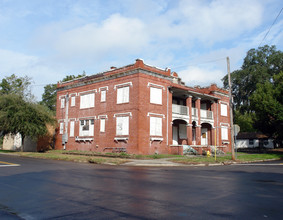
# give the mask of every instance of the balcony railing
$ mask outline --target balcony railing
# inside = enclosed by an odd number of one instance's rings
[[[189,108],[186,106],[179,105],[175,104],[172,104],[172,113],[176,114],[189,116]],[[200,112],[200,118],[202,119],[206,119],[213,120],[213,112],[208,110],[205,110],[201,109]],[[197,118],[198,116],[198,109],[196,108],[190,108],[192,109],[191,116]]]
[[[189,108],[186,106],[179,105],[175,104],[172,104],[172,112],[176,114],[185,115],[189,115]]]
[[[213,112],[208,110],[204,110],[202,109],[200,110],[201,118],[204,119],[209,119],[213,120]]]
[[[192,108],[192,117],[197,117],[198,116],[198,112],[196,108]]]

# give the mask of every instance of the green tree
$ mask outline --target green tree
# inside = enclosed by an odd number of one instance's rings
[[[240,126],[241,130],[241,131],[250,132],[256,131],[254,127],[253,128],[255,116],[256,115],[252,112],[248,113],[250,112],[241,113],[237,110],[235,110],[234,116],[235,120],[235,124],[238,124]]]
[[[0,130],[2,135],[10,134],[15,134],[20,133],[22,137],[22,141],[24,142],[24,138],[28,136],[32,138],[36,138],[44,135],[47,133],[47,129],[46,124],[50,123],[51,124],[55,124],[55,119],[51,112],[41,105],[34,103],[25,101],[21,96],[13,94],[5,94],[0,97]]]
[[[15,94],[20,96],[26,100],[30,100],[28,101],[34,100],[34,96],[32,95],[30,86],[32,82],[31,83],[31,78],[30,78],[27,76],[23,77],[19,77],[14,74],[10,75],[12,76],[8,76],[2,79],[2,80],[0,83],[0,95],[9,94]]]
[[[56,90],[57,88],[57,84],[49,84],[44,87],[44,92],[42,95],[42,101],[39,103],[45,106],[49,109],[54,112],[56,111],[56,104],[57,94]],[[74,75],[67,75],[67,76],[63,78],[62,82],[64,82],[78,78],[82,77],[86,75],[84,71],[83,70],[83,74],[80,74],[76,76]]]
[[[249,98],[254,92],[257,88],[256,86],[258,83],[271,82],[273,78],[273,76],[278,74],[283,68],[283,54],[280,50],[276,50],[276,46],[270,46],[266,45],[257,49],[250,49],[247,53],[242,66],[240,70],[232,71],[231,76],[232,92],[235,109],[239,110],[241,113],[250,112],[250,102]],[[228,76],[226,75],[222,80],[225,88],[228,88]]]
[[[278,74],[273,76],[273,80],[271,82],[267,81],[265,83],[261,83],[257,84],[257,88],[250,98],[251,104],[251,108],[255,113],[256,119],[255,123],[255,127],[264,133],[269,135],[276,139],[283,139],[283,80],[283,70]]]

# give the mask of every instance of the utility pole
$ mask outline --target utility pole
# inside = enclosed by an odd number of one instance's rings
[[[63,138],[62,143],[63,141],[64,148],[62,149],[66,150],[66,144],[68,141],[68,113],[69,101],[69,97],[68,92],[65,98],[66,104],[65,108],[66,106],[65,110],[66,108],[65,113],[65,131],[62,138]]]
[[[234,139],[233,121],[233,106],[232,93],[231,84],[230,67],[230,60],[228,56],[227,58],[227,67],[228,77],[229,93],[229,99],[230,115],[230,120],[231,136],[231,144],[232,156],[232,160],[235,160]]]

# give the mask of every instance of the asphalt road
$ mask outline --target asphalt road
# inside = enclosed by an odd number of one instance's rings
[[[0,155],[0,195],[0,219],[143,219],[272,219],[282,219],[283,213],[283,161],[257,164],[253,165],[233,165],[209,167],[141,167],[119,166],[107,166],[47,160]]]

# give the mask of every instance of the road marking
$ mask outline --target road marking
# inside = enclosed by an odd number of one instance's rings
[[[20,164],[16,164],[2,161],[0,161],[0,167],[4,167],[15,166],[20,166]]]

